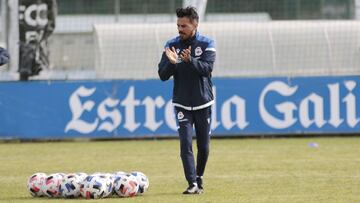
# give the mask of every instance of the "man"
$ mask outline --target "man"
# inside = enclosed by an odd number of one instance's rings
[[[179,127],[178,131],[180,140],[181,156],[183,166],[186,179],[188,181],[189,187],[182,194],[199,194],[203,192],[203,176],[209,152],[211,107],[214,102],[214,97],[212,91],[212,81],[211,81],[213,66],[215,59],[215,49],[213,40],[199,34],[197,30],[199,18],[195,8],[191,7],[186,8],[178,8],[176,11],[179,36],[168,41],[165,46],[165,50],[162,55],[159,65],[158,73],[162,81],[167,81],[172,75],[174,79],[173,98],[172,98]],[[192,147],[193,125],[195,126],[196,138],[198,151],[197,156],[197,163],[196,167]]]
[[[56,0],[19,0],[19,19],[20,41],[20,61],[19,68],[20,80],[26,81],[30,76],[34,76],[39,74],[41,70],[49,67],[49,62],[48,39],[53,32],[55,28],[55,20],[57,13],[57,5]]]
[[[10,58],[9,53],[4,48],[0,47],[0,66],[1,66],[8,63]]]

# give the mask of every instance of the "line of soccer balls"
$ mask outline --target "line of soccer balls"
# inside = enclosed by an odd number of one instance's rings
[[[128,173],[121,171],[114,173],[96,173],[89,175],[85,173],[69,173],[71,174],[57,173],[47,175],[44,173],[36,173],[29,177],[27,184],[27,189],[33,197],[41,197],[46,196],[52,198],[57,198],[61,197],[66,198],[75,198],[82,197],[88,199],[96,199],[109,197],[116,193],[120,197],[131,197],[144,194],[149,189],[149,181],[146,175],[141,172],[134,172]]]

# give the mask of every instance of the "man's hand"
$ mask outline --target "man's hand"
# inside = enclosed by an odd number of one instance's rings
[[[168,47],[166,47],[165,50],[166,55],[168,58],[170,62],[170,63],[175,64],[176,64],[176,63],[178,56],[174,47],[171,48],[171,49]]]
[[[182,50],[181,54],[180,55],[180,59],[181,57],[182,61],[187,62],[191,61],[190,60],[191,55],[190,57],[191,51],[191,46],[188,47],[190,48]]]

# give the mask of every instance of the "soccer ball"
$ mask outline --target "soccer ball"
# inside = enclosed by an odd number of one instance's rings
[[[65,176],[61,173],[53,173],[55,174],[50,174],[50,175],[46,177],[44,184],[43,184],[41,189],[44,194],[49,197],[60,197],[59,188],[60,185],[64,177]]]
[[[112,175],[114,185],[113,187],[114,193],[116,192],[115,189],[115,182],[119,183],[119,182],[121,178],[125,178],[128,173],[122,171],[118,171],[120,172],[117,172],[113,174]]]
[[[113,174],[107,173],[95,172],[97,173],[92,174],[92,176],[96,176],[100,178],[105,185],[106,189],[104,193],[103,197],[108,197],[112,195],[114,191],[113,188],[114,181],[113,181],[114,179]]]
[[[83,197],[89,199],[97,199],[102,198],[105,196],[107,188],[106,185],[106,181],[98,175],[88,175],[82,183],[80,187],[80,192]]]
[[[27,185],[28,190],[33,197],[40,197],[44,195],[44,194],[41,189],[47,176],[45,173],[36,173],[31,176],[30,176],[28,180]]]
[[[81,180],[80,176],[79,176],[75,174],[69,174],[65,176],[61,182],[60,186],[59,187],[59,192],[62,197],[69,198],[75,198],[79,196],[80,196],[80,185],[82,180]]]
[[[108,197],[112,195],[114,191],[114,186],[113,188],[114,182],[114,180],[112,174],[108,173],[106,173],[98,175],[100,179],[104,182],[106,189],[104,193],[104,196],[102,197]]]
[[[132,197],[136,195],[138,190],[139,190],[139,185],[137,179],[134,175],[130,174],[125,174],[127,175],[123,175],[117,176],[115,180],[114,181],[114,189],[117,194],[121,197]]]
[[[140,195],[144,193],[148,190],[149,186],[149,181],[147,177],[144,173],[135,171],[136,172],[131,172],[132,175],[135,176],[139,184],[139,190],[137,191],[137,195]]]

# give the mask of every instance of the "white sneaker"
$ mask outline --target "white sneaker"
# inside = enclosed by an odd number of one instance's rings
[[[202,192],[203,191],[199,189],[197,183],[194,183],[190,185],[183,193],[184,194],[201,194]]]

